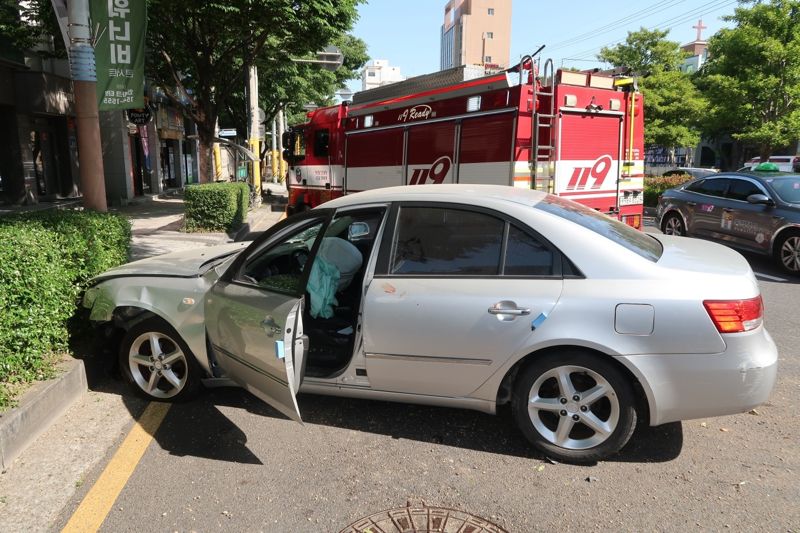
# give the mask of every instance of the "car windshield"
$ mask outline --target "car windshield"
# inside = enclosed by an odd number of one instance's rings
[[[656,262],[660,257],[664,249],[658,240],[619,221],[592,209],[576,203],[556,196],[549,195],[544,199],[536,204],[535,208],[555,215],[580,225],[595,232],[651,261]]]
[[[795,204],[800,204],[800,175],[793,175],[777,178],[773,178],[765,180],[771,187],[779,198],[785,202]]]

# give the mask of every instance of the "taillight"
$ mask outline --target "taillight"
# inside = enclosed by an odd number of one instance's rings
[[[763,302],[760,295],[754,298],[743,300],[707,300],[703,302],[705,308],[720,333],[735,333],[753,330],[763,323]]]

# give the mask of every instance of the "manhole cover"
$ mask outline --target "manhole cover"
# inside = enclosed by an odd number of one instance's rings
[[[361,519],[342,529],[340,533],[507,533],[506,530],[480,517],[458,510],[427,506],[415,507],[407,506],[383,511]]]

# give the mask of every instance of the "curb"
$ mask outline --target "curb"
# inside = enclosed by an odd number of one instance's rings
[[[71,359],[59,366],[64,372],[56,378],[36,384],[23,395],[18,406],[0,416],[0,468],[7,469],[16,458],[78,399],[88,390],[87,380],[83,360]]]

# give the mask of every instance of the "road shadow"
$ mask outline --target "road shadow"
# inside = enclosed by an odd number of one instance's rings
[[[516,428],[507,406],[501,406],[496,416],[468,410],[303,394],[297,397],[304,424],[314,424],[389,436],[396,439],[404,439],[496,454],[547,460],[545,456],[533,449]],[[680,422],[654,427],[639,424],[629,443],[618,455],[608,459],[609,462],[625,462],[654,463],[671,461],[679,456],[683,445],[683,434]],[[241,389],[217,389],[209,392],[207,400],[215,405],[243,408],[254,414],[285,419],[281,414]],[[207,430],[213,433],[214,427]]]

